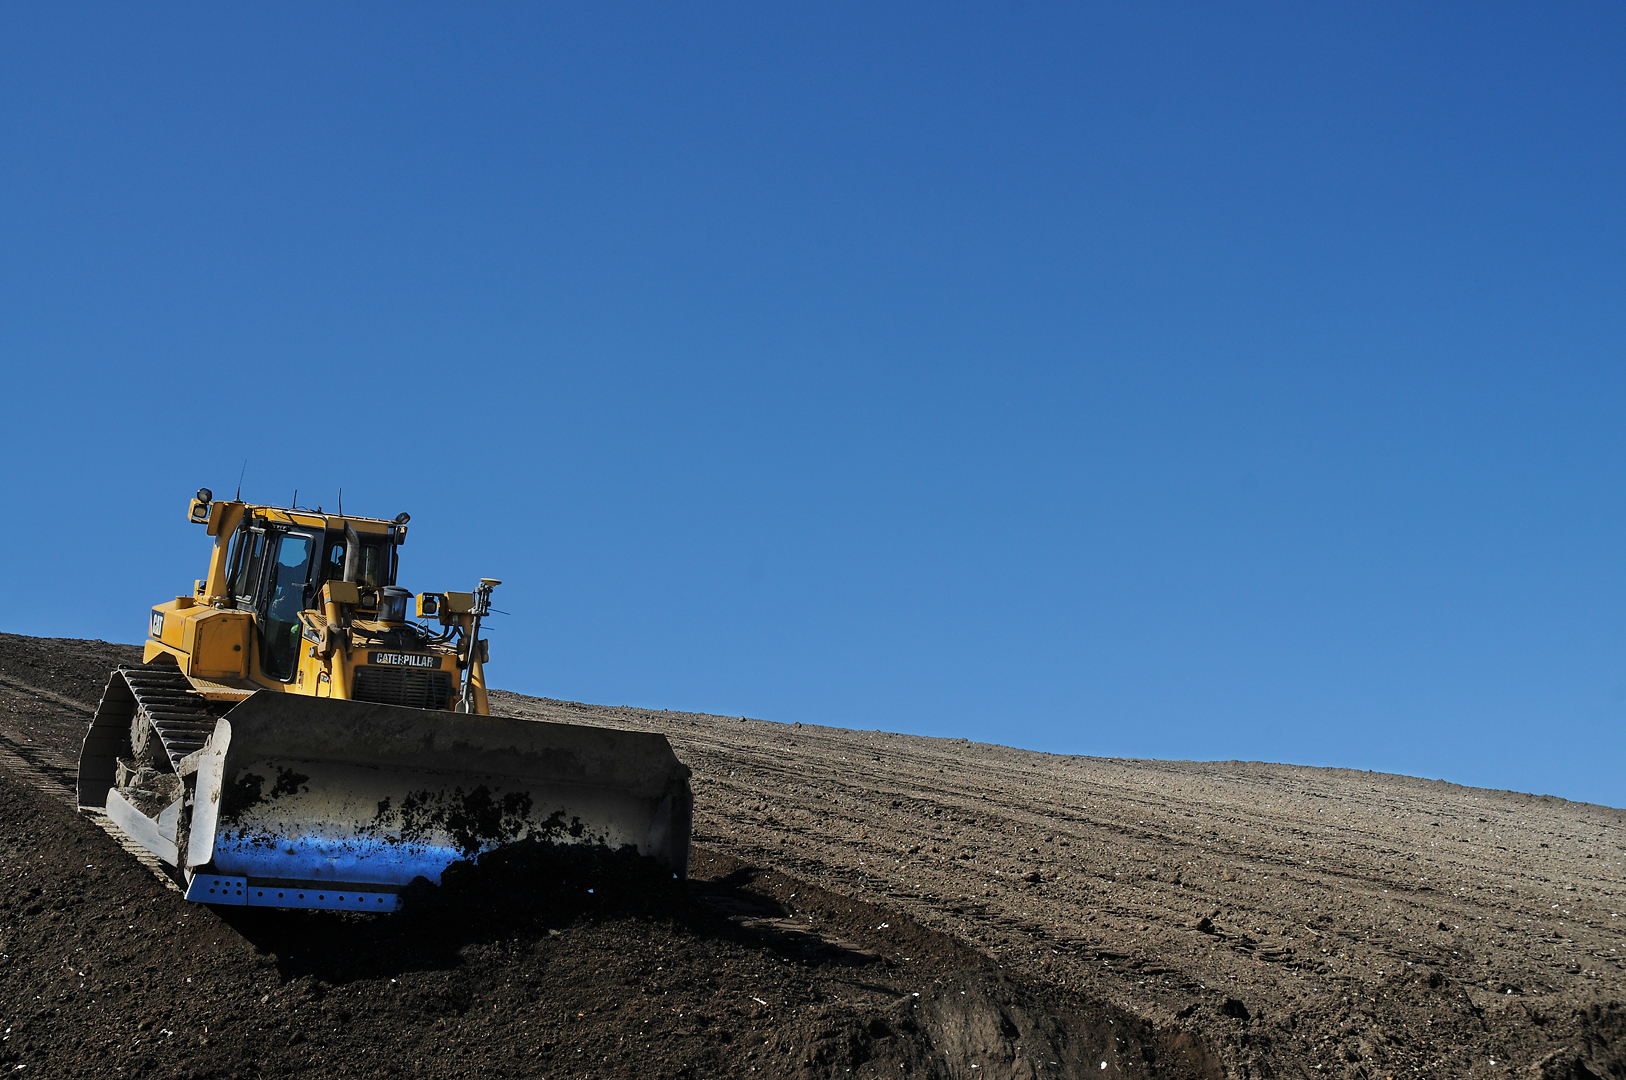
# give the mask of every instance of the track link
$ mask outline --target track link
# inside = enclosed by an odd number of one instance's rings
[[[168,890],[179,893],[184,892],[182,883],[177,880],[178,871],[162,862],[158,857],[131,838],[102,810],[86,810],[82,812],[163,883]]]
[[[123,676],[139,708],[149,717],[173,766],[178,769],[182,758],[202,748],[214,730],[216,718],[210,711],[208,699],[193,689],[187,677],[175,669],[139,667],[121,667],[115,670]],[[128,715],[133,718],[133,707]]]

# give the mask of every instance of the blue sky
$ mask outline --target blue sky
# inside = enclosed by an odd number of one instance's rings
[[[1618,6],[1365,5],[849,6],[11,6],[0,8],[0,362],[4,366],[0,630],[139,641],[148,606],[201,576],[208,541],[182,519],[199,484],[259,501],[298,501],[414,520],[401,580],[417,591],[503,578],[491,632],[494,682],[544,696],[955,736],[1067,753],[1337,764],[1626,805],[1625,527],[1626,17]]]

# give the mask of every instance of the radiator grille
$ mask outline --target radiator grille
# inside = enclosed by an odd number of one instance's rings
[[[352,695],[354,700],[422,709],[436,710],[445,709],[453,697],[454,687],[452,673],[445,671],[429,671],[383,666],[364,666],[356,668]]]

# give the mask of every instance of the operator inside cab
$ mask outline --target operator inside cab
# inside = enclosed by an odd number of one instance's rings
[[[298,613],[306,608],[306,587],[312,548],[312,537],[303,533],[289,532],[281,535],[278,547],[272,591],[266,614],[266,638],[267,652],[264,665],[268,674],[280,679],[288,679],[295,668],[301,630]]]
[[[375,587],[392,584],[383,570],[386,560],[383,540],[369,543],[364,539],[361,543],[357,584]],[[329,533],[327,552],[317,584],[317,588],[331,580],[342,580],[347,547],[343,532]]]

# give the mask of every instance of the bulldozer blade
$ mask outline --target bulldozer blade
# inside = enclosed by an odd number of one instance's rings
[[[681,877],[687,873],[692,806],[687,767],[679,763],[664,735],[653,733],[443,712],[258,691],[218,720],[210,741],[191,758],[197,772],[194,804],[184,856],[190,879],[187,898],[213,903],[376,910],[393,909],[400,889],[419,876],[436,883],[446,866],[500,846],[527,840],[634,848]]]

